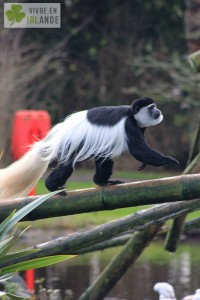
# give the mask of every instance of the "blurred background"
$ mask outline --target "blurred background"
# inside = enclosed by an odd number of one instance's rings
[[[168,155],[176,157],[181,163],[181,169],[184,169],[187,160],[191,136],[198,121],[199,108],[200,104],[199,97],[199,75],[190,66],[187,58],[188,54],[198,50],[200,46],[200,0],[177,0],[171,1],[163,0],[145,1],[135,0],[120,1],[94,0],[63,0],[54,2],[61,3],[62,24],[60,29],[3,29],[3,5],[1,3],[0,52],[0,148],[4,153],[1,163],[3,167],[11,162],[10,147],[11,130],[14,111],[21,109],[45,109],[51,114],[53,125],[63,120],[67,115],[73,112],[103,105],[116,105],[131,104],[134,99],[145,96],[152,97],[163,112],[165,118],[161,125],[148,130],[147,139],[151,141],[151,145]],[[128,157],[126,161],[123,159],[123,167],[131,170],[136,162]],[[121,169],[122,164],[119,160],[116,168]],[[41,2],[35,0],[27,2]]]

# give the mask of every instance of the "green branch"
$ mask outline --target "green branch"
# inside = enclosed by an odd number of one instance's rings
[[[87,231],[80,233],[75,233],[70,235],[70,236],[59,238],[55,240],[35,246],[34,249],[38,249],[38,251],[21,257],[19,259],[15,259],[11,260],[5,264],[0,262],[0,268],[23,261],[36,258],[55,255],[60,254],[76,254],[79,250],[115,237],[125,233],[130,230],[134,230],[136,231],[141,230],[150,226],[162,223],[171,218],[173,218],[183,213],[188,213],[200,209],[200,199],[196,200],[186,201],[169,204],[164,204],[147,209],[117,220],[112,222],[107,223],[99,226],[92,230]]]
[[[144,205],[155,204],[186,200],[191,200],[200,197],[200,174],[193,174],[191,175],[177,176],[168,178],[158,179],[124,184],[108,187],[87,189],[68,192],[67,197],[57,196],[51,198],[23,219],[32,221],[34,220],[81,213],[97,211],[110,210],[120,208]],[[36,197],[28,197],[26,198],[0,202],[0,221],[3,221],[14,209],[18,209],[33,201]]]
[[[122,246],[129,240],[132,235],[134,231],[134,228],[133,230],[128,232],[124,234],[119,236],[120,237],[115,237],[111,239],[106,240],[100,243],[95,244],[86,248],[77,249],[75,254],[82,254],[89,253],[91,252],[104,250],[110,248]],[[196,218],[185,222],[184,224],[184,228],[183,232],[184,234],[188,234],[190,231],[191,230],[195,229],[200,228],[200,218]],[[169,229],[169,226],[163,226],[158,235],[158,237],[165,237]]]

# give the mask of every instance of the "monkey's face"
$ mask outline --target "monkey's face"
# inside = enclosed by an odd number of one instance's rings
[[[134,117],[138,124],[138,126],[142,128],[145,127],[153,126],[158,124],[163,120],[163,116],[161,112],[156,106],[153,102],[152,104],[150,104],[141,108],[138,107],[135,111]]]

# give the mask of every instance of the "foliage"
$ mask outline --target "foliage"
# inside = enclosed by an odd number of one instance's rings
[[[138,61],[138,57],[149,55],[153,56],[158,55],[164,57],[171,55],[171,51],[178,49],[181,54],[185,49],[183,18],[184,9],[183,0],[177,0],[170,4],[167,0],[147,1],[131,0],[123,2],[117,0],[114,4],[107,1],[92,0],[85,2],[77,1],[61,1],[62,19],[61,29],[21,30],[17,38],[16,33],[6,32],[19,42],[18,47],[17,69],[19,74],[24,74],[21,79],[15,76],[17,93],[25,92],[27,97],[20,97],[27,100],[25,104],[27,108],[44,107],[48,104],[53,115],[58,119],[75,110],[106,103],[120,103],[126,100],[122,88],[136,79],[132,76],[130,67],[126,63],[126,59]],[[11,51],[15,44],[9,46]]]
[[[40,197],[38,199],[30,203],[16,212],[14,212],[7,217],[0,225],[0,259],[1,263],[5,263],[10,261],[10,260],[15,258],[19,258],[25,255],[38,251],[39,250],[26,250],[18,252],[10,253],[11,248],[15,245],[16,241],[20,238],[20,234],[16,239],[15,234],[14,226],[29,213],[34,209],[45,201],[52,196],[59,192],[54,192]],[[50,256],[42,258],[29,260],[20,263],[8,265],[8,266],[0,269],[0,282],[3,282],[7,280],[12,277],[15,272],[22,271],[30,269],[40,268],[46,266],[57,263],[70,258],[74,256],[60,255],[55,256]],[[6,296],[10,299],[24,299],[18,296],[8,293],[0,292],[1,299],[7,299]],[[7,237],[7,235],[10,230],[12,230],[12,234]]]
[[[134,86],[124,88],[124,93],[129,94],[134,94],[139,95],[140,89],[146,89],[150,90],[149,95],[156,99],[161,99],[160,101],[161,103],[172,102],[179,104],[180,102],[180,108],[183,112],[190,107],[200,107],[198,100],[200,96],[199,89],[200,75],[192,71],[188,61],[184,58],[174,54],[171,58],[160,59],[157,57],[146,56],[145,58],[139,56],[137,61],[133,60],[126,62],[131,66],[133,74],[136,78],[135,79]],[[182,115],[173,114],[181,122]],[[154,83],[156,78],[156,84]]]
[[[53,123],[57,123],[69,113],[98,105],[110,105],[127,104],[131,102],[132,98],[144,95],[154,96],[172,102],[176,99],[181,102],[190,99],[194,101],[200,95],[196,91],[196,83],[186,82],[188,78],[188,72],[182,73],[180,66],[183,62],[186,45],[184,37],[184,0],[178,0],[171,2],[166,0],[144,1],[135,0],[110,2],[104,0],[100,1],[96,0],[84,1],[77,0],[67,1],[61,0],[62,22],[60,29],[21,29],[17,31],[2,31],[0,35],[1,47],[0,52],[0,73],[5,74],[0,80],[0,89],[1,93],[0,110],[2,114],[0,121],[0,134],[2,138],[0,142],[0,148],[4,150],[5,155],[1,162],[5,163],[9,155],[12,118],[13,112],[20,108],[37,109],[48,109],[52,117]],[[170,143],[165,144],[164,148],[174,149],[178,143],[182,146],[180,141],[172,146]],[[176,54],[180,64],[173,66],[175,60],[170,58]],[[177,125],[170,120],[170,126]],[[150,63],[155,66],[146,67]]]

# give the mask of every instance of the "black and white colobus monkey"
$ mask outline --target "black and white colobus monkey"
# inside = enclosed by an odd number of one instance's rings
[[[34,144],[30,150],[20,159],[4,169],[0,169],[0,199],[6,199],[26,195],[39,179],[46,170],[51,162],[56,162],[57,166],[53,170],[46,180],[46,186],[51,192],[62,188],[72,173],[76,162],[94,158],[95,160],[96,171],[94,177],[94,182],[98,185],[102,186],[120,183],[119,181],[109,181],[113,167],[113,158],[118,156],[127,151],[137,160],[143,163],[138,170],[142,170],[146,165],[161,166],[179,162],[176,159],[166,156],[150,147],[146,141],[144,135],[146,127],[157,125],[163,120],[163,116],[160,110],[159,111],[151,98],[141,98],[134,101],[131,106],[107,106],[99,107],[75,113],[69,116],[61,123],[52,128],[44,139]]]

